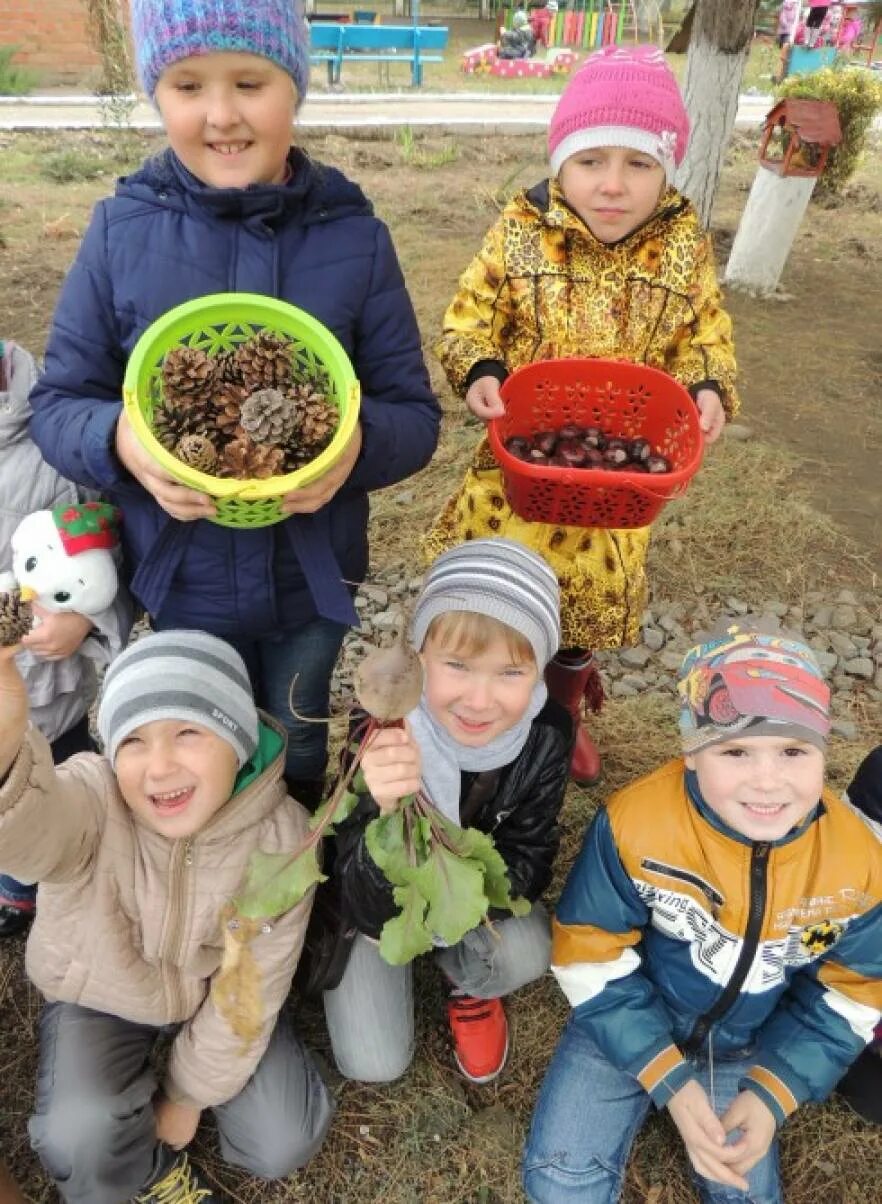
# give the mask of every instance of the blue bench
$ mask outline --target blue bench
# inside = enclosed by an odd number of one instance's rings
[[[327,64],[329,85],[339,84],[343,62],[352,61],[386,63],[410,63],[413,86],[420,86],[423,78],[423,62],[443,62],[443,54],[431,52],[446,49],[449,30],[445,27],[396,26],[349,24],[333,24],[316,21],[310,23],[310,62]]]

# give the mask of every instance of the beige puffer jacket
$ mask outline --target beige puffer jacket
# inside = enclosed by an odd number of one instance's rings
[[[287,794],[282,778],[283,750],[260,776],[231,799],[194,838],[172,842],[139,824],[121,797],[109,761],[96,754],[80,754],[55,771],[46,740],[32,727],[0,790],[0,869],[23,881],[39,881],[37,914],[27,947],[27,973],[48,1000],[71,1002],[148,1025],[183,1024],[173,1042],[164,1091],[176,1102],[200,1108],[227,1102],[243,1088],[264,1052],[297,964],[312,903],[311,894],[292,910],[266,925],[250,946],[260,970],[264,1020],[260,1036],[245,1049],[215,1005],[213,982],[224,952],[219,914],[239,885],[252,851],[289,852],[299,849],[308,834],[308,813]]]

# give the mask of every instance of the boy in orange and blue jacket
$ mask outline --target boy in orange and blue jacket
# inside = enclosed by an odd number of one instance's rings
[[[802,1102],[824,1099],[871,1039],[882,1009],[882,847],[877,830],[851,804],[824,787],[824,747],[829,728],[829,692],[809,648],[795,640],[736,624],[686,654],[679,684],[684,755],[616,794],[594,819],[558,904],[551,966],[574,1009],[541,1090],[524,1158],[524,1180],[529,1199],[547,1204],[577,1199],[583,1204],[617,1200],[631,1143],[651,1105],[667,1108],[685,1143],[704,1201],[780,1202],[776,1130]]]

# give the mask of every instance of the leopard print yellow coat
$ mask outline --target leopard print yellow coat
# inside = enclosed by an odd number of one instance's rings
[[[711,245],[690,203],[673,189],[667,189],[651,219],[619,244],[599,243],[564,201],[556,181],[547,181],[513,198],[486,237],[480,252],[462,275],[458,291],[445,316],[443,335],[434,348],[455,391],[464,396],[473,367],[488,360],[509,371],[538,360],[581,355],[627,359],[664,369],[690,388],[711,380],[718,386],[728,418],[738,410],[731,322],[721,305]],[[561,584],[564,647],[613,648],[637,642],[646,598],[645,564],[650,528],[629,530],[589,529],[525,522],[510,512],[499,473],[487,443],[482,439],[461,489],[449,500],[423,543],[428,560],[465,539],[497,534],[521,541],[546,556]]]

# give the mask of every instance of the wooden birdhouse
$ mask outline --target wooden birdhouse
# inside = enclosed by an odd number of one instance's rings
[[[783,98],[766,115],[759,157],[762,166],[781,176],[818,177],[822,174],[830,149],[841,142],[842,137],[837,108],[832,102],[811,99]]]

